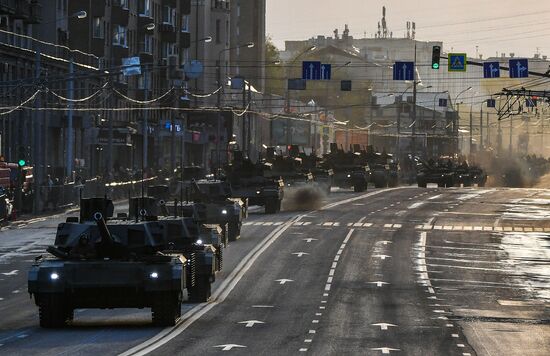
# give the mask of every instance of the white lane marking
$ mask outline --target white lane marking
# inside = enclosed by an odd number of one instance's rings
[[[0,297],[0,301],[4,300],[5,299]]]
[[[321,225],[323,226],[333,226],[333,222],[326,222]]]
[[[19,294],[20,292],[20,290],[16,290],[12,291],[12,294]]]
[[[269,305],[253,305],[252,308],[272,308],[275,306]]]
[[[462,348],[466,347],[465,346],[464,344],[457,344],[457,347]]]
[[[370,324],[373,326],[379,326],[381,330],[388,330],[388,327],[394,327],[398,326],[390,323],[376,323],[374,324]]]
[[[383,260],[388,259],[386,258],[391,258],[391,256],[387,255],[373,255],[373,257],[379,258]]]
[[[182,321],[177,326],[166,328],[153,337],[130,349],[120,354],[120,356],[139,355],[145,355],[157,349],[179,335],[191,325],[215,306],[223,302],[254,263],[265,250],[272,244],[287,230],[291,227],[293,223],[305,217],[308,214],[303,214],[289,220],[274,230],[267,236],[246,255],[226,279],[222,283],[212,295],[213,302],[207,303],[202,303],[194,307],[181,318]],[[332,203],[324,206],[319,210],[326,210],[355,201],[396,190],[411,189],[404,187],[381,190],[344,200]],[[334,261],[338,261],[337,257]]]
[[[327,308],[324,306],[319,306],[320,311],[321,310],[325,310]]]
[[[459,338],[459,334],[452,334],[451,336],[454,338]]]
[[[321,303],[325,304],[328,302],[326,300],[322,300]]]
[[[309,334],[315,334],[316,332],[316,330],[311,329],[310,331],[309,329]]]
[[[213,346],[215,348],[221,348],[222,351],[230,351],[234,348],[245,348],[247,347],[243,345],[233,344],[225,344],[221,345]]]
[[[274,281],[279,282],[279,284],[283,285],[287,283],[288,282],[294,282],[293,280],[289,279],[279,279]]]
[[[335,269],[331,269],[329,272],[329,276],[334,276],[335,272]]]
[[[299,352],[306,352],[309,350],[306,348],[301,348],[300,347]]]
[[[337,262],[333,262],[331,268],[334,269],[337,267]]]
[[[333,277],[331,276],[327,278],[327,283],[330,283],[328,284],[332,283],[333,279]]]
[[[371,284],[376,284],[377,287],[382,287],[383,285],[387,285],[390,283],[386,282],[380,281],[377,281],[373,282],[367,282]]]
[[[276,222],[272,225],[277,226],[279,226],[283,224],[285,222]]]
[[[308,243],[312,242],[313,241],[317,241],[317,239],[313,238],[309,238],[305,239],[302,239]]]
[[[322,313],[315,313],[316,316],[322,316]]]
[[[334,259],[335,262],[338,262],[340,257],[340,255],[336,255]]]
[[[319,322],[319,320],[312,320],[313,325],[314,324],[318,324]]]
[[[272,226],[273,224],[273,222],[266,222],[262,225],[267,226]]]
[[[381,351],[383,355],[384,354],[390,354],[391,351],[400,351],[400,349],[391,348],[387,347],[381,347],[379,348],[370,348],[370,350],[377,351]]]
[[[240,324],[245,324],[245,327],[250,328],[251,328],[256,324],[265,324],[265,322],[257,320],[248,320],[246,321],[242,321],[237,323]]]
[[[326,291],[330,291],[331,289],[331,284],[326,284],[325,287],[324,291],[325,290]]]
[[[407,208],[410,209],[415,209],[425,204],[425,202],[417,202],[412,204]]]
[[[18,274],[18,270],[11,270],[13,271],[7,272],[2,273],[2,275],[7,276],[14,276]]]
[[[428,198],[428,200],[434,200],[439,198],[443,195],[440,194],[438,195],[436,195],[432,197]]]
[[[296,226],[300,226],[303,225],[303,222],[298,222],[300,221],[296,222],[292,225]]]
[[[385,223],[384,228],[392,228],[392,224],[386,224]]]
[[[248,226],[253,224],[253,222],[245,222],[241,225],[246,226]]]
[[[391,243],[393,242],[391,241],[378,241],[380,242],[376,242],[384,245],[392,244]]]
[[[327,297],[330,295],[327,293],[323,293],[323,297]]]
[[[297,257],[301,257],[305,255],[309,255],[309,253],[303,252],[294,252],[296,253],[292,253],[292,255],[296,255]]]
[[[450,328],[454,327],[454,324],[449,324],[451,323],[447,324],[446,323],[446,327],[452,327]]]
[[[312,341],[312,339],[306,339],[305,338],[304,343],[311,343]]]

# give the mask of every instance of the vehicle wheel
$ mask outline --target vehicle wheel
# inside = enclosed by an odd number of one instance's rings
[[[442,188],[446,187],[446,183],[444,182],[438,182],[438,187],[444,187]]]
[[[198,303],[207,302],[211,295],[211,285],[210,280],[208,275],[200,275],[196,277],[195,285],[189,289],[189,301],[191,302]]]
[[[265,205],[265,213],[268,214],[273,214],[277,213],[280,209],[280,202],[278,199],[274,198],[269,198],[271,199],[267,199]]]
[[[354,192],[364,192],[366,190],[367,184],[363,182],[354,185]]]
[[[223,266],[223,250],[220,245],[220,247],[216,252],[216,256],[218,264],[218,271],[221,271]]]
[[[453,180],[448,180],[445,185],[448,188],[453,187],[455,183],[454,182]]]
[[[471,187],[472,185],[471,181],[469,180],[465,180],[463,184],[464,187]]]
[[[387,185],[387,180],[383,178],[378,178],[374,180],[374,184],[376,188],[385,188]]]
[[[39,314],[40,326],[44,328],[60,328],[65,326],[67,320],[72,314],[72,309],[69,314],[68,310],[65,305],[64,299],[62,295],[54,294],[46,294],[44,295],[40,295],[39,310]]]
[[[240,223],[238,222],[229,222],[227,231],[228,233],[228,238],[230,242],[235,241],[240,237],[240,229],[241,231]]]
[[[152,307],[152,319],[154,324],[158,326],[174,326],[180,318],[181,314],[181,299],[178,294],[168,293],[164,293],[157,297]]]

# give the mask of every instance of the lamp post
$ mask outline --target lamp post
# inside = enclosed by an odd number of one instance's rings
[[[458,123],[459,115],[460,103],[457,102],[459,97],[466,92],[472,90],[472,87],[470,86],[459,93],[455,98],[455,102],[457,106],[456,114],[453,118],[453,136],[456,136],[454,140],[455,140],[455,153],[458,153]]]
[[[215,176],[218,177],[219,172],[218,172],[221,167],[220,156],[220,151],[221,149],[220,144],[222,111],[222,100],[221,96],[224,91],[225,84],[222,83],[221,70],[221,57],[224,52],[230,51],[235,49],[244,48],[252,48],[255,46],[254,42],[249,42],[242,45],[221,49],[218,54],[218,59],[216,63],[216,72],[218,89],[217,98],[217,106],[218,110],[217,125],[216,151],[217,160],[216,165],[216,169]]]

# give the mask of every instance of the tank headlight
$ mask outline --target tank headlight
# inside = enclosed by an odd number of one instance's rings
[[[158,274],[157,272],[151,272],[150,274],[150,278],[153,279],[157,279],[159,275]]]
[[[58,273],[54,272],[50,274],[50,279],[53,280],[58,280],[59,278],[59,277]]]
[[[227,215],[227,211],[228,210],[224,209],[220,212],[224,215]]]
[[[258,194],[262,193],[260,191],[256,191],[256,194],[260,195]]]
[[[201,245],[203,244],[203,241],[200,239],[199,238],[196,242],[196,244]]]
[[[349,174],[348,173],[347,178],[351,178],[351,174]]]

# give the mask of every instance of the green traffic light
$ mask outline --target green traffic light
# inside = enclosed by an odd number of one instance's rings
[[[26,161],[22,159],[18,161],[18,163],[20,167],[22,167],[26,165]]]
[[[439,65],[440,67],[439,63],[433,63],[432,66],[433,69],[439,69]]]

